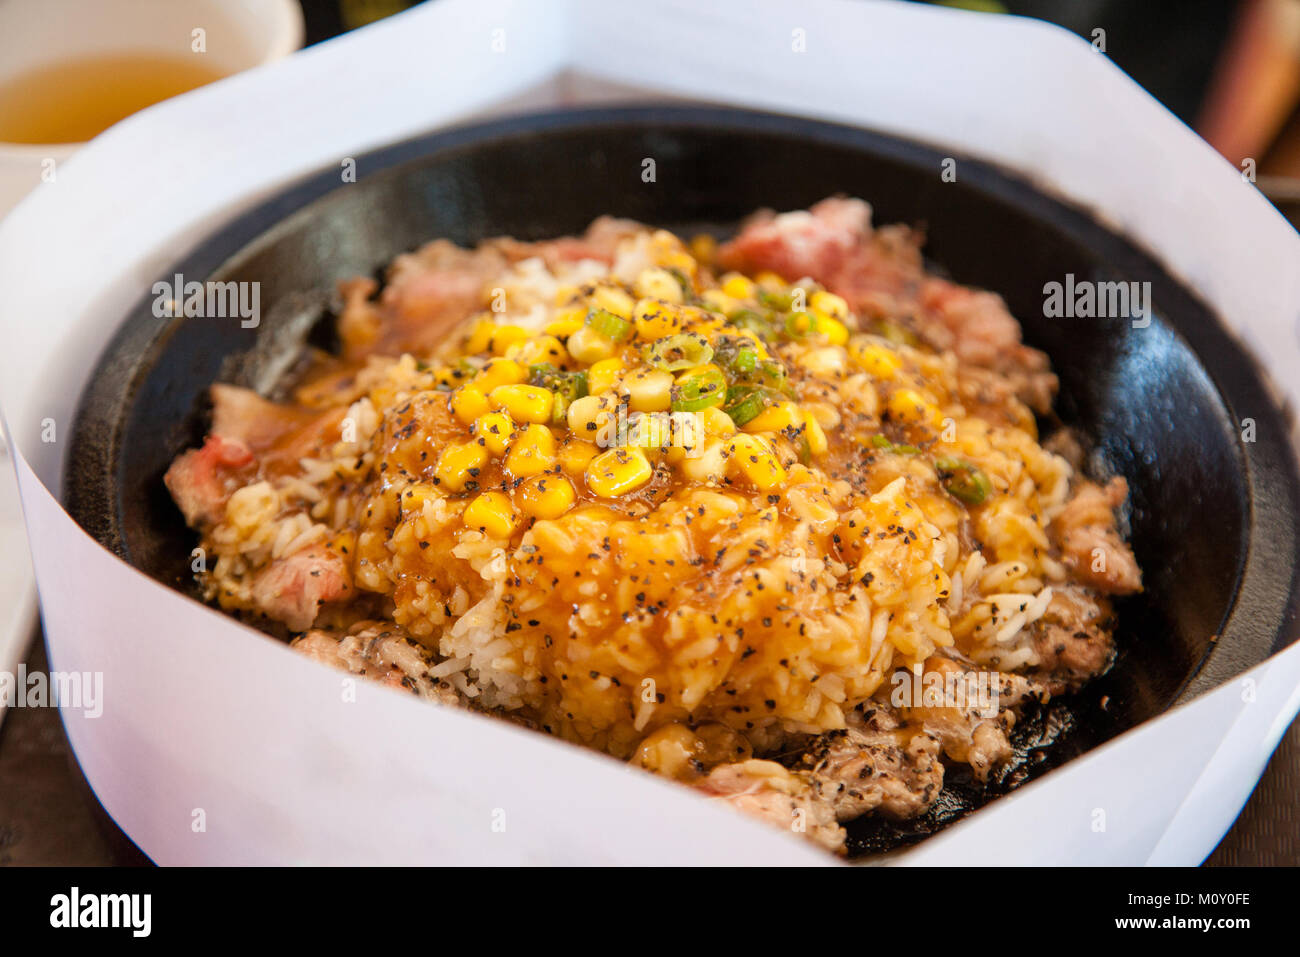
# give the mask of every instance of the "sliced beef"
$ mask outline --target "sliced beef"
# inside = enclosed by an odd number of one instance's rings
[[[278,404],[262,397],[252,390],[227,384],[214,384],[210,391],[213,406],[211,430],[214,434],[238,440],[250,449],[264,471],[282,466],[297,471],[300,458],[323,454],[341,439],[341,423],[347,413],[347,406],[316,410]]]
[[[871,208],[860,199],[830,198],[806,210],[779,214],[764,210],[746,222],[737,237],[719,249],[718,260],[725,268],[774,271],[791,282],[808,276],[845,298],[856,311],[873,318],[880,315],[911,327],[934,347],[953,350],[964,362],[991,369],[1007,377],[1018,398],[1037,411],[1047,413],[1058,384],[1043,353],[1022,344],[1020,326],[999,296],[925,275],[918,233],[898,227],[871,228]]]
[[[511,262],[539,256],[552,270],[583,260],[594,260],[609,264],[613,263],[618,245],[621,241],[645,230],[644,226],[632,220],[601,216],[591,223],[584,235],[537,242],[524,242],[508,238],[493,240],[490,244],[501,252]]]
[[[195,527],[216,524],[224,517],[226,504],[231,494],[240,486],[254,460],[253,453],[244,442],[218,434],[210,434],[202,447],[184,452],[172,463],[164,477],[164,482],[189,525]]]
[[[897,820],[919,816],[932,807],[942,791],[944,770],[939,758],[941,742],[932,734],[919,727],[906,727],[889,707],[872,703],[852,713],[847,729],[824,734],[816,738],[801,762],[810,777],[814,794],[831,806],[838,821],[848,821],[872,812]]]
[[[976,779],[983,782],[1014,756],[1009,736],[1016,723],[1020,709],[1028,700],[1045,701],[1050,695],[1044,685],[1021,676],[1007,673],[979,673],[952,659],[936,656],[924,662],[924,674],[937,673],[945,677],[945,690],[959,691],[961,698],[945,699],[939,706],[923,701],[914,706],[899,709],[899,718],[909,726],[918,727],[937,738],[945,756],[954,761],[969,764]]]
[[[1141,572],[1131,548],[1122,538],[1117,527],[1116,509],[1123,505],[1128,495],[1127,483],[1123,477],[1114,477],[1104,487],[1089,481],[1079,482],[1072,496],[1053,523],[1052,532],[1061,550],[1064,564],[1075,576],[1103,593],[1112,594],[1129,594],[1142,591]]]
[[[1108,601],[1079,586],[1065,585],[1054,587],[1052,599],[1044,615],[1031,626],[1032,644],[1040,662],[1031,674],[1044,683],[1053,695],[1076,690],[1088,681],[1108,670],[1114,658],[1113,627],[1113,613]]]
[[[782,828],[804,836],[833,851],[842,851],[846,833],[836,824],[836,816],[830,805],[822,799],[806,774],[789,770],[774,761],[752,760],[718,765],[695,786],[709,795],[723,800],[740,810]]]
[[[320,630],[312,630],[295,640],[291,647],[317,661],[340,670],[375,680],[448,706],[460,706],[463,702],[454,688],[443,679],[433,677],[429,670],[436,665],[432,653],[391,622],[361,621],[342,635]]]
[[[258,609],[268,617],[284,623],[291,631],[304,631],[314,623],[322,607],[327,604],[348,599],[353,595],[352,575],[346,560],[339,554],[326,546],[314,545],[274,560],[254,576],[252,583],[252,599]]]

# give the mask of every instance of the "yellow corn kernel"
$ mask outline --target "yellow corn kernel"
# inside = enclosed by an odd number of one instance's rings
[[[587,385],[590,395],[597,396],[614,388],[626,367],[618,357],[597,361],[587,369]]]
[[[518,516],[509,497],[502,492],[488,491],[477,496],[466,508],[462,517],[466,526],[480,530],[493,537],[500,538],[508,538],[518,525]]]
[[[580,363],[591,364],[613,356],[616,350],[614,341],[589,326],[584,325],[569,336],[566,342],[566,348],[570,355]]]
[[[527,380],[528,374],[526,367],[513,360],[502,358],[498,358],[489,361],[485,367],[478,373],[472,381],[473,385],[486,394],[498,386],[521,383]]]
[[[463,348],[463,352],[468,355],[475,355],[479,353],[490,351],[493,336],[498,328],[498,324],[490,318],[482,318],[476,321],[465,341]]]
[[[635,302],[632,296],[622,289],[615,286],[602,285],[597,287],[589,298],[591,304],[607,311],[626,320],[630,320]]]
[[[758,273],[754,278],[757,285],[769,291],[784,291],[786,286],[785,279],[777,273],[769,270]]]
[[[837,376],[845,372],[846,360],[845,350],[840,345],[826,345],[806,350],[797,360],[800,365],[818,375],[830,377]]]
[[[811,295],[809,302],[810,309],[814,312],[843,323],[847,321],[849,314],[848,303],[841,297],[826,290],[818,290]]]
[[[554,519],[568,511],[577,499],[573,485],[566,477],[555,475],[540,475],[527,480],[515,491],[521,509],[528,515],[543,519]]]
[[[757,436],[739,433],[730,440],[728,447],[730,461],[739,474],[760,491],[769,491],[786,482],[787,474],[769,443]]]
[[[554,300],[554,304],[558,307],[565,306],[572,302],[580,293],[580,287],[570,284],[564,284],[557,287]]]
[[[430,500],[443,497],[442,493],[431,483],[417,482],[410,485],[400,493],[399,501],[403,512],[415,511],[423,508],[424,503]]]
[[[546,334],[561,339],[566,339],[585,324],[585,311],[580,311],[578,316],[558,316],[543,329]],[[573,310],[565,310],[566,313]]]
[[[548,363],[558,367],[563,366],[568,359],[568,354],[563,344],[553,334],[530,337],[516,342],[505,352],[505,357],[526,366],[535,364]]]
[[[717,249],[717,241],[715,237],[705,232],[692,237],[689,244],[689,251],[696,260],[702,263],[710,263],[713,259]]]
[[[638,301],[634,306],[633,319],[638,337],[646,341],[651,341],[679,332],[682,322],[683,312],[675,306],[653,299],[646,298]]]
[[[515,424],[507,412],[497,411],[485,414],[476,419],[473,426],[473,435],[481,441],[491,454],[499,457],[504,455],[515,430]]]
[[[702,430],[705,435],[716,436],[725,436],[733,434],[736,430],[734,422],[728,414],[719,407],[713,406],[700,410],[695,414]]]
[[[817,313],[819,333],[823,335],[828,342],[836,346],[844,346],[848,341],[850,333],[846,325],[838,319]]]
[[[475,385],[467,385],[455,390],[451,395],[450,406],[452,413],[464,424],[468,426],[491,409],[488,398],[484,391]]]
[[[563,471],[567,474],[576,477],[584,474],[590,462],[601,451],[594,443],[574,438],[570,440],[563,445],[558,454],[558,461]]]
[[[776,432],[792,427],[799,427],[802,423],[802,415],[796,404],[786,401],[769,406],[742,426],[743,430],[750,433],[763,432]]]
[[[756,285],[750,278],[738,273],[731,273],[724,277],[721,287],[722,292],[734,299],[742,300],[752,298],[756,293]]]
[[[326,543],[328,548],[335,553],[347,556],[352,555],[356,549],[356,534],[351,531],[345,530],[335,533]]]
[[[674,382],[672,374],[663,370],[641,368],[623,377],[619,387],[621,393],[627,395],[629,410],[635,412],[660,412],[669,410],[671,403],[671,392]]]
[[[549,390],[536,386],[515,384],[499,386],[490,392],[488,398],[496,408],[505,410],[514,421],[524,423],[548,423],[551,419],[556,398]]]
[[[435,468],[436,483],[442,488],[454,492],[462,491],[470,483],[476,479],[479,472],[488,462],[488,451],[476,441],[449,445],[442,453]]]
[[[838,428],[841,423],[841,416],[839,412],[833,405],[823,402],[808,402],[802,407],[816,419],[820,427],[825,430]]]
[[[715,437],[706,441],[704,448],[689,456],[684,457],[679,466],[682,473],[691,481],[702,483],[720,483],[725,477],[727,469],[728,443]]]
[[[933,424],[942,420],[938,408],[914,389],[903,388],[893,392],[885,406],[892,420],[907,424]]]
[[[556,459],[556,451],[554,435],[547,426],[539,424],[530,424],[517,432],[505,460],[506,467],[515,477],[524,477],[536,475],[546,471],[554,466]]]
[[[688,278],[694,278],[698,269],[698,263],[677,238],[670,233],[660,230],[652,238],[655,262],[666,269],[678,271]]]
[[[469,381],[476,372],[472,367],[458,366],[442,366],[433,373],[433,383],[435,387],[446,389],[453,389]]]
[[[653,469],[643,451],[634,447],[621,447],[608,450],[597,455],[590,462],[585,472],[588,489],[601,498],[614,498],[638,488],[651,478]]]
[[[742,307],[740,302],[719,289],[709,289],[700,294],[700,298],[710,311],[716,312],[728,315]]]
[[[809,452],[814,456],[822,456],[828,449],[828,443],[826,435],[813,411],[804,410],[801,415],[805,428],[805,437],[807,441]]]
[[[671,303],[681,303],[683,299],[683,291],[681,285],[673,274],[663,268],[650,268],[641,272],[634,285],[634,290],[639,297],[662,300]]]
[[[490,347],[492,352],[498,356],[505,356],[512,345],[531,337],[529,331],[516,325],[502,325],[497,327],[491,338]]]
[[[874,378],[880,380],[891,380],[903,364],[895,352],[881,345],[870,342],[858,342],[849,347],[850,356],[856,364]]]
[[[566,421],[571,431],[579,438],[592,439],[596,437],[604,416],[611,414],[615,403],[596,395],[588,395],[575,400],[568,407]]]

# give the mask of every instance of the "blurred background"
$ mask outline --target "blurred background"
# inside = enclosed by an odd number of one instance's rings
[[[1107,56],[1236,165],[1251,158],[1266,192],[1284,202],[1300,202],[1300,0],[915,0],[943,6],[1037,18],[1062,26],[1103,47]],[[308,45],[429,0],[302,0]]]
[[[82,142],[140,108],[239,70],[259,65],[431,0],[264,0],[240,5],[219,0],[169,0],[140,20],[140,5],[119,0],[0,0],[0,216],[46,175],[46,163],[69,156]],[[1300,228],[1300,0],[911,0],[999,15],[1020,15],[1053,22],[1089,40],[1242,171],[1252,173],[1260,189]],[[76,767],[55,709],[15,709],[0,725],[0,865],[148,863],[99,808]],[[1245,810],[1208,864],[1300,864],[1300,722],[1291,728]],[[0,670],[47,670],[43,642],[34,641],[34,608],[0,595]],[[25,566],[26,547],[0,442],[0,556],[23,564],[11,574],[0,565],[0,580],[32,590]],[[105,37],[126,37],[142,52],[129,57],[96,55]],[[199,70],[178,38],[210,44],[212,52]],[[194,22],[210,24],[210,35],[189,37]]]

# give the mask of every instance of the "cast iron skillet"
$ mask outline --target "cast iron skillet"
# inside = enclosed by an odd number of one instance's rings
[[[121,321],[82,397],[67,467],[65,505],[80,524],[106,547],[161,582],[192,594],[188,561],[194,540],[160,481],[173,456],[203,439],[208,384],[227,380],[268,392],[307,342],[330,345],[330,291],[338,279],[376,272],[398,254],[436,236],[467,245],[496,234],[536,240],[580,231],[597,215],[610,213],[676,229],[725,231],[756,207],[800,208],[835,192],[865,197],[874,205],[876,222],[924,223],[928,230],[927,255],[957,280],[1003,293],[1028,339],[1049,354],[1062,381],[1058,415],[1091,438],[1090,470],[1126,476],[1132,489],[1131,538],[1145,574],[1146,592],[1119,605],[1121,659],[1106,677],[1026,722],[1018,738],[1022,762],[987,794],[954,772],[943,803],[923,819],[897,827],[864,820],[851,829],[851,849],[861,854],[918,839],[1028,776],[1039,773],[1239,673],[1296,639],[1299,482],[1285,418],[1263,386],[1256,367],[1204,304],[1149,256],[1093,219],[997,168],[959,156],[957,182],[941,180],[943,152],[881,134],[808,120],[720,108],[656,107],[550,113],[444,131],[359,156],[357,183],[342,184],[338,167],[308,177],[226,227],[158,278],[261,282],[262,322],[247,330],[235,319],[155,319],[150,292]],[[1151,282],[1156,317],[1148,328],[1135,330],[1128,320],[1044,319],[1044,283],[1079,280]],[[1241,442],[1241,419],[1254,418],[1258,442]],[[646,158],[655,159],[654,182],[643,181]]]

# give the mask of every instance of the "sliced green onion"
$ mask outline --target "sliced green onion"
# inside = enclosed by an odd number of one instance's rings
[[[918,454],[922,451],[919,447],[909,444],[895,444],[883,434],[876,434],[871,437],[870,441],[875,448],[901,455],[914,455]]]
[[[753,309],[743,308],[733,311],[728,317],[729,321],[736,326],[753,332],[765,340],[771,339],[775,335],[776,325],[773,319]]]
[[[806,312],[792,312],[786,316],[784,324],[784,331],[787,336],[798,339],[808,338],[823,332],[823,325],[821,321],[816,315]]]
[[[691,375],[674,385],[671,394],[671,412],[696,412],[709,407],[724,404],[727,393],[727,383],[722,373],[715,369],[709,369],[704,372]]]
[[[779,293],[771,292],[760,287],[757,292],[757,297],[760,303],[782,312],[789,311],[793,305],[793,295],[787,292]]]
[[[750,374],[758,368],[758,353],[751,341],[743,337],[735,336],[721,336],[716,340],[714,348],[714,361],[733,374],[742,377]]]
[[[730,367],[737,373],[743,375],[751,373],[758,368],[758,352],[752,348],[742,347],[737,353]]]
[[[769,359],[758,362],[756,370],[760,378],[770,385],[777,388],[784,388],[787,380],[787,371],[784,365],[778,360]]]
[[[667,270],[677,282],[681,288],[684,296],[688,300],[694,297],[695,293],[693,283],[690,277],[681,270],[670,266]]]
[[[991,484],[987,476],[975,466],[961,459],[944,457],[936,460],[934,464],[939,480],[947,492],[967,505],[978,505],[986,499],[991,490]]]
[[[728,391],[727,402],[724,410],[737,426],[742,426],[757,417],[765,409],[769,402],[768,396],[761,389],[738,389],[734,388]]]
[[[920,341],[917,336],[904,326],[887,320],[881,320],[875,324],[874,331],[891,343],[898,345],[917,346]]]
[[[529,365],[529,384],[547,389],[553,393],[554,397],[552,420],[556,423],[562,422],[566,416],[569,405],[575,400],[588,394],[587,372],[583,371],[567,372],[560,370],[549,362]]]
[[[713,349],[702,336],[692,333],[680,333],[658,339],[649,345],[645,352],[646,361],[656,368],[667,371],[680,371],[709,362],[713,355]]]
[[[588,312],[585,319],[585,323],[599,333],[616,342],[630,339],[634,331],[633,323],[607,310],[597,307],[592,307]]]

